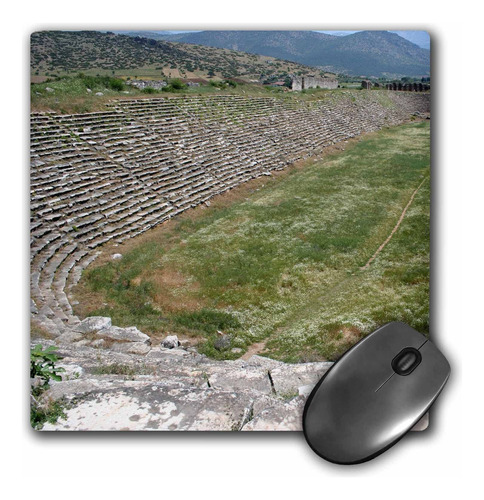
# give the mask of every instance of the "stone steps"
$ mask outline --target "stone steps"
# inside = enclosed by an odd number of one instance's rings
[[[211,360],[191,349],[150,347],[145,355],[128,354],[114,346],[109,350],[86,345],[81,333],[74,337],[78,342],[63,341],[60,336],[55,343],[44,341],[44,345],[56,345],[66,371],[61,382],[52,382],[46,396],[51,399],[71,402],[66,421],[61,419],[55,424],[46,424],[42,430],[233,430],[301,430],[302,412],[306,397],[332,363],[322,362],[289,365],[281,362],[255,356],[246,361],[241,360],[219,362]],[[114,374],[119,367],[123,367],[128,376]],[[97,374],[101,369],[106,375]]]

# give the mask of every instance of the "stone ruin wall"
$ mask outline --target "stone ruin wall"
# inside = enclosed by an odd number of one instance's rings
[[[88,319],[82,321],[74,312],[72,291],[87,266],[97,258],[105,242],[121,243],[152,228],[177,215],[245,182],[321,152],[325,147],[380,128],[401,123],[416,115],[430,113],[430,94],[410,93],[342,91],[313,102],[236,96],[182,97],[115,101],[103,112],[68,115],[37,113],[31,114],[31,219],[30,223],[31,309],[32,322],[51,336],[50,344],[60,347],[69,374],[79,367],[79,379],[60,382],[52,388],[52,397],[92,397],[94,406],[103,399],[99,394],[119,389],[138,408],[152,390],[153,384],[160,388],[157,398],[186,410],[177,428],[215,430],[252,429],[300,429],[300,415],[308,392],[327,367],[324,363],[291,365],[255,357],[253,361],[214,362],[190,350],[176,349],[169,353],[146,340],[146,336],[135,328],[94,328]],[[133,380],[129,394],[123,378],[110,377],[109,387],[89,372],[101,359],[103,363],[153,367],[159,375]],[[125,422],[131,428],[148,428],[153,415],[145,420]],[[220,416],[220,420],[205,422],[202,417],[209,410]],[[171,429],[169,414],[166,421],[161,416],[156,428]],[[296,399],[284,402],[277,394],[300,393]],[[86,412],[69,428],[83,428]],[[109,422],[91,423],[91,428],[109,428]],[[109,349],[103,348],[103,336],[115,342]],[[189,396],[197,393],[200,403],[198,408]],[[246,376],[249,371],[257,382],[247,383]],[[392,105],[379,100],[381,94],[391,99]],[[208,373],[210,383],[195,374]]]
[[[317,77],[311,76],[294,76],[292,79],[292,90],[300,91],[302,90],[315,88],[328,89],[334,89],[338,88],[338,80],[330,78]]]
[[[419,92],[425,92],[430,91],[430,85],[419,82],[411,83],[402,83],[400,82],[396,83],[392,83],[386,84],[386,89],[396,91]]]
[[[398,91],[417,92],[426,92],[430,90],[430,85],[419,82],[409,83],[406,84],[401,82],[394,82],[392,83],[385,84],[385,88],[388,90]],[[362,80],[361,85],[361,89],[370,89],[373,87],[379,88],[381,85],[377,82],[372,82],[369,80]]]

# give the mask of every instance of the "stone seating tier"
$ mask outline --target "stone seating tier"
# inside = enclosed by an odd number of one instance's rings
[[[188,96],[167,98],[120,100],[112,102],[106,111],[73,115],[60,115],[53,113],[32,113],[31,118],[31,290],[33,315],[56,335],[62,333],[64,327],[80,322],[73,311],[70,294],[85,268],[97,257],[99,248],[109,241],[120,243],[149,229],[242,183],[321,152],[325,147],[374,130],[403,122],[414,113],[429,113],[429,94],[414,92],[384,92],[367,93],[343,91],[327,94],[324,99],[306,102],[293,99],[237,96]]]

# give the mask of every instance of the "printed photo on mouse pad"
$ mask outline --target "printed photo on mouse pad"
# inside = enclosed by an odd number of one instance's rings
[[[31,425],[35,430],[301,431],[303,407],[315,384],[343,353],[374,330],[392,321],[404,322],[422,334],[429,335],[430,181],[430,37],[421,31],[67,31],[34,31],[30,39],[31,98],[30,121],[30,376]]]

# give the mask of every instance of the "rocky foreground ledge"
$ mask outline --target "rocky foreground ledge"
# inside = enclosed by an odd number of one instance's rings
[[[194,348],[181,346],[171,348],[151,345],[150,338],[134,327],[124,328],[112,326],[110,318],[95,317],[86,319],[53,340],[41,341],[44,346],[55,345],[62,360],[60,364],[65,370],[62,381],[51,383],[44,396],[50,400],[63,400],[66,404],[66,419],[59,419],[56,424],[45,424],[42,430],[168,430],[227,431],[250,430],[276,431],[302,429],[302,413],[306,399],[314,386],[333,363],[327,362],[288,364],[255,355],[248,360],[216,361],[198,353]]]

